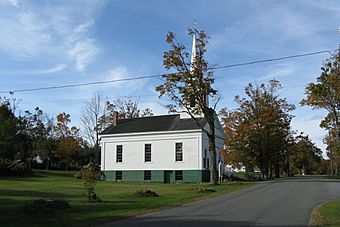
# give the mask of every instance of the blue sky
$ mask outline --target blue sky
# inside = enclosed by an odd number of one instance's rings
[[[125,78],[163,73],[162,54],[168,47],[165,42],[165,36],[168,31],[173,31],[184,44],[190,47],[192,39],[187,36],[187,27],[192,26],[195,18],[198,23],[198,27],[205,30],[211,38],[208,48],[207,58],[210,63],[224,65],[323,50],[335,50],[340,42],[340,36],[337,32],[340,21],[340,4],[338,0],[328,1],[268,1],[239,0],[231,1],[150,0],[72,1],[40,1],[0,0],[0,91],[78,83]],[[299,106],[299,102],[304,96],[304,87],[306,83],[315,81],[320,72],[320,67],[327,54],[323,54],[303,58],[216,70],[216,86],[223,97],[218,107],[235,108],[233,97],[238,94],[243,95],[243,88],[250,82],[266,82],[273,78],[279,79],[284,87],[279,94],[298,107],[294,112],[293,129],[307,133],[320,148],[326,149],[322,142],[325,131],[319,128],[319,123],[326,113]],[[19,108],[24,110],[38,106],[51,116],[64,111],[71,114],[73,124],[78,125],[83,104],[98,91],[111,98],[125,96],[138,97],[141,107],[151,107],[156,115],[168,113],[162,106],[167,101],[159,99],[153,88],[162,81],[155,79],[146,79],[137,81],[57,90],[15,93],[14,97],[20,100]]]

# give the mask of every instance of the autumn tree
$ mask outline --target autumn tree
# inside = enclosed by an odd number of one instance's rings
[[[80,145],[79,130],[77,127],[73,126],[68,126],[71,121],[70,115],[65,113],[61,113],[57,115],[57,121],[54,129],[58,137],[58,141],[56,150],[56,154],[60,159],[61,157],[61,162],[65,164],[65,168],[68,169],[73,160],[76,160],[77,156],[81,149]],[[74,163],[77,164],[77,162]]]
[[[317,172],[319,164],[322,162],[322,151],[318,148],[315,145],[309,138],[308,136],[305,136],[302,134],[296,137],[293,145],[290,149],[289,156],[290,167],[292,172],[298,172],[301,174],[307,174],[309,175]]]
[[[333,157],[340,153],[340,53],[336,53],[324,62],[321,68],[321,73],[319,77],[317,77],[317,82],[308,84],[305,89],[306,98],[301,101],[301,105],[307,105],[312,107],[316,109],[323,109],[327,110],[328,114],[325,118],[320,124],[321,127],[327,129],[329,132],[327,141],[331,142],[327,148],[332,149]]]
[[[58,137],[66,137],[70,136],[77,137],[79,136],[79,130],[77,127],[73,126],[70,127],[69,124],[71,121],[70,114],[65,113],[61,113],[57,115],[57,121],[54,129]]]
[[[220,112],[225,129],[226,136],[224,157],[232,157],[232,160],[224,160],[228,163],[237,164],[241,163],[247,167],[256,166],[260,168],[263,176],[270,179],[274,173],[276,177],[280,177],[280,170],[288,149],[288,140],[290,133],[290,124],[292,116],[288,112],[294,109],[294,106],[288,103],[286,99],[279,97],[276,93],[281,86],[278,80],[271,80],[267,86],[266,84],[256,85],[250,84],[245,88],[246,98],[242,98],[236,95],[235,100],[238,106],[237,110],[229,111],[224,109]]]
[[[166,41],[170,46],[169,50],[164,52],[163,59],[163,64],[166,69],[172,72],[161,76],[166,81],[162,84],[156,87],[156,91],[158,91],[161,97],[166,95],[170,98],[171,102],[168,106],[170,112],[185,112],[198,124],[207,135],[209,142],[209,149],[211,156],[211,183],[217,184],[216,143],[215,139],[217,124],[216,126],[217,117],[215,110],[217,102],[213,103],[212,108],[208,103],[208,97],[213,98],[217,98],[217,90],[213,88],[214,81],[213,72],[205,58],[205,55],[207,50],[208,38],[205,32],[194,29],[188,29],[188,34],[194,37],[194,54],[190,57],[189,50],[182,44],[177,41],[174,33],[170,32],[167,34]],[[204,128],[204,125],[201,125],[197,118],[204,115],[208,125],[208,129]]]

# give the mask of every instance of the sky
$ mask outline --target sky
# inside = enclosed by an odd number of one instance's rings
[[[166,72],[162,64],[163,52],[170,48],[164,40],[168,31],[174,32],[181,43],[190,48],[192,39],[186,32],[197,21],[196,27],[205,31],[210,37],[206,59],[212,64],[225,65],[274,58],[317,51],[337,49],[340,42],[338,30],[340,23],[340,2],[336,0],[292,0],[288,1],[252,0],[170,0],[106,0],[59,0],[44,1],[40,0],[0,0],[0,92],[31,88],[44,87],[118,79],[161,74]],[[327,115],[325,111],[300,106],[299,102],[305,97],[304,88],[307,83],[316,81],[322,62],[329,57],[328,52],[307,57],[215,70],[215,85],[222,97],[217,109],[225,107],[232,109],[236,107],[233,96],[238,95],[244,96],[244,87],[249,83],[265,83],[274,78],[281,81],[283,88],[279,91],[280,97],[287,98],[289,103],[296,105],[296,109],[293,113],[292,128],[308,135],[316,145],[324,151],[326,147],[322,142],[326,132],[319,127],[319,122]],[[71,114],[72,124],[81,127],[80,120],[81,111],[85,102],[98,92],[112,99],[120,97],[131,97],[138,100],[142,108],[150,107],[156,115],[167,114],[167,110],[163,106],[169,102],[165,99],[159,99],[155,89],[162,81],[156,78],[62,89],[28,92],[0,93],[0,96],[12,97],[19,100],[19,110],[32,110],[37,106],[52,117],[62,112]]]

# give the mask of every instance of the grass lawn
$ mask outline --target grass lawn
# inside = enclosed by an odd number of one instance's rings
[[[334,200],[336,201],[331,201],[321,205],[316,208],[313,212],[311,219],[311,225],[322,226],[340,226],[340,200]]]
[[[148,212],[157,210],[161,208],[168,207],[237,190],[255,184],[246,182],[239,183],[223,184],[215,186],[211,186],[208,184],[172,184],[150,183],[136,183],[98,182],[96,192],[99,197],[104,202],[98,203],[88,203],[84,197],[83,180],[73,178],[74,172],[54,171],[35,171],[35,176],[26,178],[14,177],[4,177],[0,178],[0,226],[62,226],[81,225],[85,226],[109,222],[116,219],[125,218]],[[25,202],[41,198],[64,199],[70,203],[71,208],[52,215],[29,215],[23,212],[22,208]],[[142,188],[153,189],[160,197],[143,198],[133,195],[137,190]],[[217,192],[203,193],[198,193],[197,188],[201,186],[204,187],[214,188]]]

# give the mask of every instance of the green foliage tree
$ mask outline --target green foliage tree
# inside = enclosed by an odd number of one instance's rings
[[[17,157],[19,152],[21,152],[21,148],[17,142],[18,140],[18,136],[17,134],[18,130],[17,123],[17,119],[14,115],[14,114],[11,110],[8,103],[4,102],[0,104],[0,158],[3,159],[9,159],[13,160]]]
[[[194,29],[188,29],[188,34],[195,37],[195,44],[196,53],[191,63],[189,57],[190,55],[188,49],[182,44],[177,41],[174,33],[170,32],[167,35],[166,41],[170,46],[170,50],[164,52],[163,59],[163,64],[166,70],[171,70],[171,73],[163,75],[164,83],[156,87],[156,91],[159,91],[160,97],[167,95],[171,101],[167,106],[170,112],[184,112],[190,115],[193,120],[198,124],[207,135],[209,142],[209,149],[211,157],[211,183],[216,184],[218,178],[217,174],[216,153],[216,140],[215,142],[217,116],[215,110],[217,102],[211,108],[207,101],[207,97],[214,98],[218,97],[217,94],[217,90],[213,88],[214,80],[213,73],[209,66],[208,62],[205,60],[206,46],[208,43],[208,38],[205,32]],[[209,127],[209,129],[204,128],[204,125],[199,124],[198,117],[204,115]]]
[[[238,106],[237,110],[231,111],[224,109],[220,112],[225,127],[226,139],[225,143],[226,148],[223,152],[223,156],[232,158],[224,161],[236,165],[240,164],[251,167],[255,166],[259,167],[263,175],[270,179],[275,171],[275,177],[279,177],[281,168],[283,168],[282,163],[285,159],[288,147],[288,140],[290,133],[290,124],[292,116],[288,112],[294,109],[294,106],[288,103],[287,100],[279,97],[276,92],[281,86],[278,80],[270,80],[269,85],[261,84],[260,86],[251,84],[245,87],[245,92],[248,98],[242,98],[236,95],[235,100]]]

